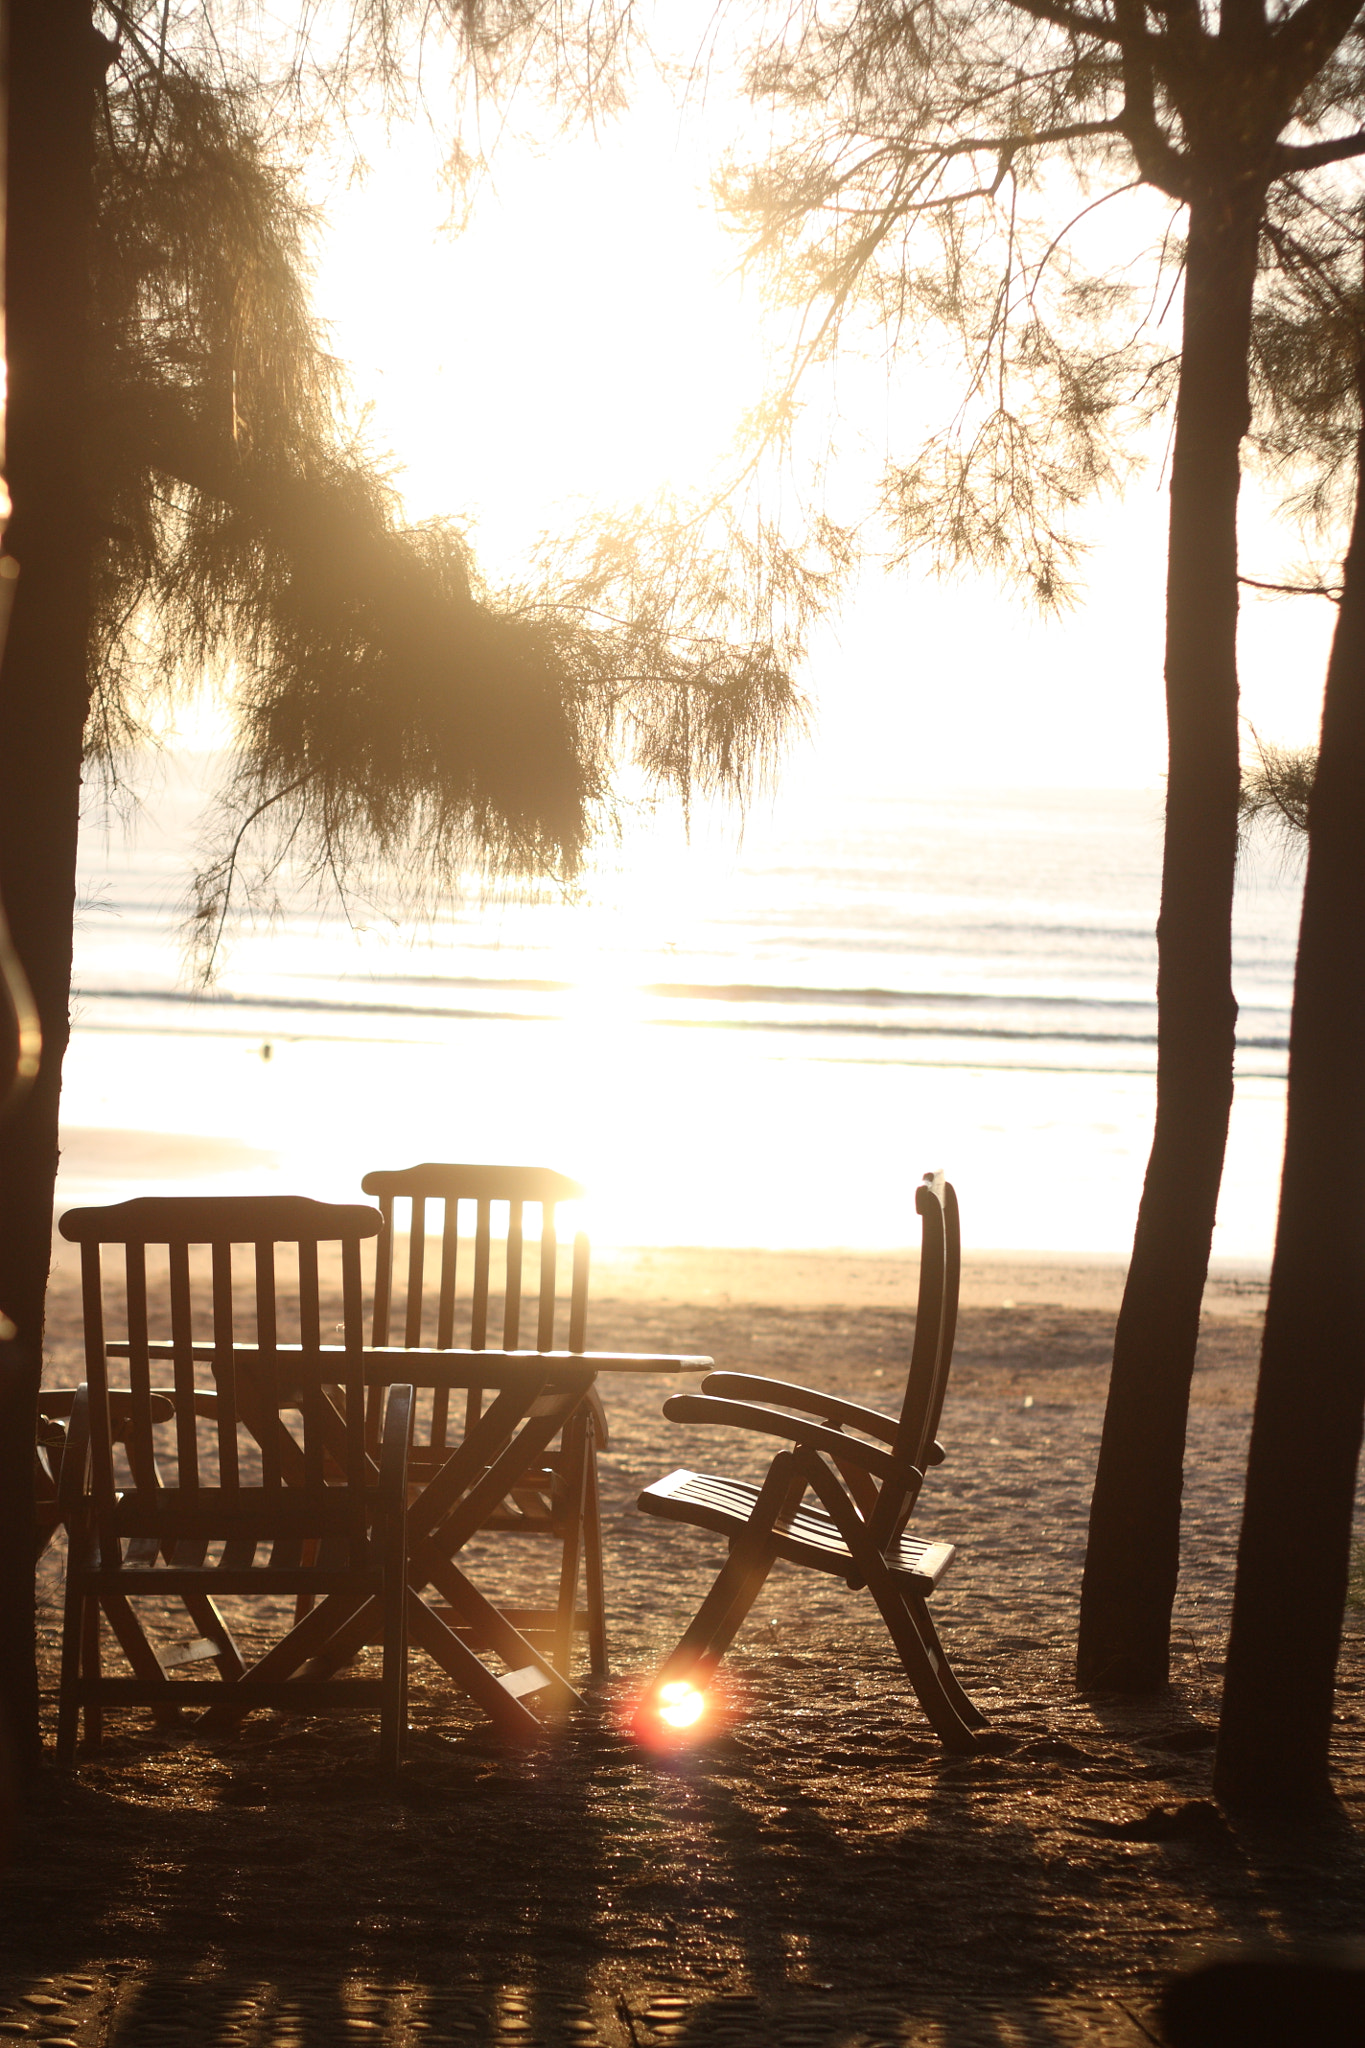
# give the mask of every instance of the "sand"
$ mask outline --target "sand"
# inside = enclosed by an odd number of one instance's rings
[[[707,1740],[664,1761],[640,1751],[625,1725],[639,1680],[672,1642],[718,1566],[718,1544],[635,1513],[639,1486],[681,1461],[743,1473],[761,1465],[757,1444],[681,1429],[660,1417],[664,1380],[616,1381],[606,1390],[613,1438],[602,1460],[614,1674],[534,1756],[509,1756],[420,1656],[414,1659],[412,1754],[396,1785],[376,1772],[370,1723],[257,1716],[236,1735],[190,1744],[127,1716],[71,1786],[53,1783],[17,1843],[0,1946],[0,2031],[57,2042],[600,2041],[621,2048],[710,2043],[1137,2043],[1159,2038],[1158,1988],[1193,1944],[1356,1932],[1364,1907],[1361,1627],[1353,1611],[1342,1661],[1336,1828],[1287,1838],[1228,1823],[1206,1802],[1264,1275],[1227,1270],[1210,1286],[1191,1414],[1185,1541],[1171,1690],[1145,1703],[1077,1695],[1070,1674],[1086,1515],[1121,1268],[1117,1262],[987,1255],[968,1260],[956,1367],[942,1431],[949,1455],[925,1488],[920,1527],[961,1547],[934,1609],[954,1667],[990,1717],[998,1746],[974,1760],[946,1759],[925,1725],[866,1596],[779,1568],[725,1667],[724,1710]],[[596,1346],[706,1351],[722,1364],[818,1383],[888,1407],[904,1371],[912,1268],[890,1254],[683,1251],[599,1253],[589,1340]],[[545,1547],[502,1543],[470,1563],[481,1584],[509,1598],[546,1581]],[[79,1373],[78,1309],[65,1266],[52,1303],[56,1373]],[[44,1670],[51,1712],[59,1559],[42,1570]]]

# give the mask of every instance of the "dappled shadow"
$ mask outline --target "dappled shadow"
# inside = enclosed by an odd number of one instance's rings
[[[946,1759],[923,1724],[878,1630],[846,1630],[740,1648],[725,1679],[734,1715],[711,1741],[661,1760],[642,1752],[622,1727],[632,1687],[619,1681],[534,1755],[508,1756],[469,1711],[417,1688],[413,1757],[394,1778],[374,1767],[372,1728],[265,1716],[212,1743],[186,1744],[125,1723],[73,1785],[53,1781],[5,1889],[4,1981],[11,1992],[64,1999],[77,1978],[106,2013],[105,2032],[67,2038],[309,2044],[326,2040],[606,2041],[623,2048],[722,2040],[839,2043],[921,2039],[949,2047],[1074,2039],[1068,2005],[1099,2000],[1096,2039],[1137,2040],[1108,1986],[1151,1998],[1192,1940],[1215,1944],[1351,1925],[1365,1902],[1365,1861],[1358,1836],[1270,1841],[1244,1833],[1143,1840],[1122,1830],[1132,1816],[1207,1799],[1208,1751],[1187,1745],[1191,1715],[1147,1707],[1127,1720],[1114,1702],[1102,1724],[1063,1688],[1013,1705],[990,1656],[978,1658],[1002,1748],[976,1758]]]
[[[1208,1800],[1216,1689],[1211,1627],[1182,1687],[1155,1703],[1078,1698],[1071,1684],[1075,1602],[1098,1411],[1065,1406],[1056,1390],[994,1396],[983,1351],[980,1394],[959,1403],[925,1528],[964,1547],[938,1608],[948,1653],[1004,1745],[979,1759],[946,1760],[923,1722],[882,1626],[864,1598],[809,1574],[776,1573],[724,1670],[733,1716],[711,1740],[662,1762],[638,1749],[623,1727],[634,1686],[621,1677],[535,1755],[508,1755],[420,1658],[414,1661],[413,1754],[395,1779],[376,1771],[373,1723],[263,1717],[196,1745],[117,1719],[107,1749],[26,1822],[20,1860],[4,1886],[0,1980],[9,2004],[47,1996],[80,2048],[173,2040],[297,2048],[333,2041],[602,2042],[616,2048],[743,2042],[849,2047],[1143,2041],[1137,2022],[1188,1947],[1351,1927],[1365,1911],[1361,1840],[1292,1842],[1244,1831],[1132,1834],[1129,1823]],[[649,1523],[631,1507],[639,1486],[698,1450],[660,1419],[663,1386],[611,1393],[612,1445],[603,1467],[615,1668],[644,1673],[671,1643],[715,1573],[718,1547]],[[864,1400],[903,1338],[876,1319],[818,1334],[819,1377]],[[744,1335],[769,1368],[813,1378],[810,1323],[745,1311]],[[1360,1641],[1343,1665],[1342,1776],[1352,1814],[1365,1790]],[[745,1364],[717,1326],[594,1327],[594,1341],[706,1349]],[[477,1569],[511,1598],[522,1566],[502,1552]],[[1239,1437],[1210,1409],[1218,1456],[1209,1471],[1232,1472]],[[1233,1513],[1231,1493],[1209,1501],[1205,1556]],[[727,1446],[723,1469],[742,1471],[742,1448]]]

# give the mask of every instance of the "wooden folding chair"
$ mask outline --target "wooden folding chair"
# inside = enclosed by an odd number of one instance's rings
[[[556,1220],[558,1204],[583,1198],[582,1186],[557,1172],[533,1167],[428,1163],[401,1170],[366,1173],[361,1188],[378,1200],[384,1225],[377,1245],[373,1346],[404,1345],[403,1371],[418,1389],[418,1420],[408,1468],[414,1494],[425,1488],[484,1412],[485,1388],[460,1389],[463,1413],[452,1417],[448,1387],[438,1380],[424,1390],[421,1364],[410,1357],[413,1348],[467,1346],[474,1351],[549,1352],[555,1348],[556,1324],[567,1319],[567,1350],[585,1351],[589,1260],[588,1237],[580,1231],[574,1239],[567,1299],[563,1298]],[[586,1636],[591,1673],[605,1677],[608,1663],[596,1451],[608,1441],[606,1413],[595,1387],[577,1399],[540,1458],[479,1524],[477,1531],[551,1540],[559,1552],[554,1603],[499,1610],[528,1642],[545,1650],[557,1671],[570,1678],[575,1635]],[[407,1258],[395,1274],[395,1239],[406,1223]],[[560,1394],[546,1392],[543,1413],[548,1418]],[[583,1606],[578,1603],[580,1576],[585,1581]]]
[[[88,1740],[97,1743],[107,1707],[148,1706],[164,1719],[186,1704],[232,1701],[233,1718],[259,1705],[306,1712],[379,1709],[382,1758],[396,1764],[406,1733],[405,1514],[412,1389],[393,1387],[370,1455],[366,1440],[361,1242],[381,1229],[375,1209],[274,1197],[144,1198],[66,1214],[59,1228],[81,1247],[87,1381],[73,1399],[59,1479],[68,1550],[57,1760],[72,1764],[82,1709]],[[377,1603],[383,1615],[381,1677],[326,1681],[295,1675],[314,1650],[307,1619],[248,1667],[218,1604],[220,1599],[334,1594]],[[326,1244],[341,1248],[342,1342],[324,1350],[318,1252]],[[134,1602],[182,1600],[201,1633],[189,1643],[156,1643]],[[101,1613],[135,1675],[109,1675],[102,1668]],[[109,1388],[108,1358],[127,1366],[127,1393]],[[234,1273],[233,1246],[251,1246],[248,1276]],[[180,1675],[207,1660],[218,1666],[217,1680]]]
[[[704,1691],[778,1558],[843,1578],[852,1590],[867,1589],[878,1607],[925,1713],[947,1749],[970,1752],[985,1721],[953,1676],[925,1604],[955,1556],[954,1547],[906,1534],[928,1466],[943,1459],[936,1437],[955,1336],[960,1266],[958,1215],[954,1190],[936,1173],[915,1191],[922,1233],[918,1302],[911,1360],[900,1415],[891,1417],[818,1391],[751,1375],[721,1372],[707,1375],[700,1394],[672,1397],[663,1414],[679,1422],[732,1425],[784,1440],[761,1485],[679,1469],[645,1490],[637,1503],[643,1511],[729,1536],[730,1556],[677,1647],[655,1676],[643,1711],[675,1715],[689,1690]]]

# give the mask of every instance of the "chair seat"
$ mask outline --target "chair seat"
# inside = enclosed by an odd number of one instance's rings
[[[678,1469],[644,1490],[637,1504],[643,1511],[733,1536],[748,1525],[760,1488],[750,1482]],[[803,1503],[795,1514],[773,1525],[777,1554],[795,1563],[849,1578],[852,1562],[847,1545],[829,1515],[820,1507]],[[889,1568],[923,1594],[933,1591],[956,1555],[954,1545],[903,1535],[884,1553]]]

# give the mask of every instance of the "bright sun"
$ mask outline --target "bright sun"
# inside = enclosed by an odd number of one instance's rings
[[[442,233],[447,206],[431,141],[418,130],[376,155],[367,181],[326,201],[330,230],[317,276],[316,301],[360,396],[372,404],[375,436],[399,458],[409,515],[472,517],[480,558],[495,575],[555,521],[555,508],[573,500],[625,506],[700,483],[731,441],[739,417],[763,387],[758,321],[734,272],[737,248],[718,223],[698,151],[684,147],[675,116],[662,118],[503,156],[464,233]]]

